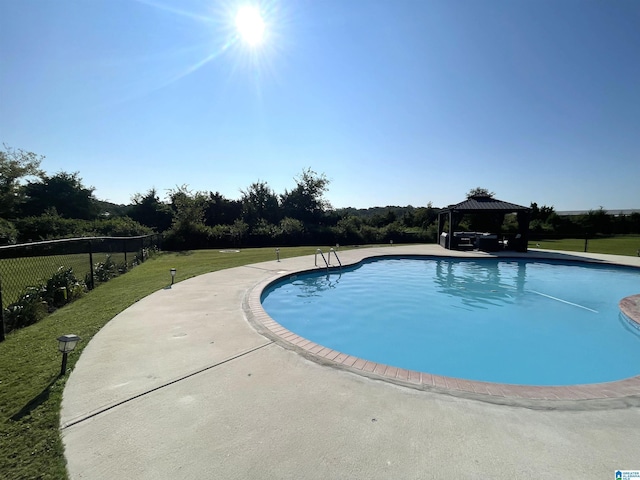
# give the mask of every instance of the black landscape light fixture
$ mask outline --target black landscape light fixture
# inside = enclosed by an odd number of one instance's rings
[[[176,274],[176,268],[172,268],[170,269],[171,279],[171,285],[175,284],[174,283],[175,278]]]
[[[58,347],[59,351],[63,354],[61,367],[60,376],[64,376],[66,372],[67,358],[68,353],[74,350],[77,344],[81,339],[80,337],[74,334],[67,334],[57,338],[58,342]]]
[[[280,262],[280,249],[278,248],[276,248],[276,254],[277,262]]]

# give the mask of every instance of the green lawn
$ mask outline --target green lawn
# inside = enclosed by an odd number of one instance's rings
[[[640,236],[628,235],[621,235],[614,237],[589,239],[587,245],[587,252],[592,253],[597,253],[621,255],[637,256],[640,249]],[[585,243],[584,239],[567,239],[547,240],[529,241],[529,248],[538,248],[556,250],[584,252]]]
[[[58,377],[62,357],[57,351],[56,337],[69,333],[76,333],[83,339],[75,351],[69,355],[68,369],[72,369],[82,350],[90,340],[109,320],[135,302],[154,292],[167,286],[170,282],[169,268],[177,268],[176,282],[205,273],[268,260],[275,260],[275,248],[245,249],[238,253],[223,253],[213,250],[160,254],[127,273],[100,286],[82,298],[62,308],[35,325],[10,333],[0,345],[0,478],[15,479],[63,479],[67,477],[59,426],[60,405],[66,377]],[[317,247],[280,248],[281,258],[313,254]]]

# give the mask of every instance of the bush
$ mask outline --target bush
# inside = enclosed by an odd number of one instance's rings
[[[15,227],[14,224],[4,219],[0,218],[0,245],[8,245],[15,244],[17,240],[18,236],[18,231]]]
[[[8,332],[31,325],[39,321],[52,311],[82,296],[86,291],[86,285],[75,277],[72,268],[60,267],[55,274],[42,285],[26,287],[24,292],[17,301],[9,305],[4,311],[5,331]]]
[[[115,263],[111,258],[111,255],[107,255],[105,261],[95,264],[94,269],[94,278],[99,282],[103,283],[119,275],[118,267]]]
[[[51,278],[47,280],[43,293],[42,298],[50,307],[57,308],[73,300],[82,296],[86,290],[86,286],[84,282],[80,282],[76,277],[71,267],[67,268],[61,266],[55,274]]]
[[[113,218],[109,218],[93,221],[93,230],[97,232],[99,236],[127,237],[134,236],[149,235],[154,233],[152,229],[137,222],[128,217],[117,217]]]
[[[43,287],[40,286],[36,287],[27,287],[17,302],[12,303],[5,309],[3,314],[5,325],[5,331],[9,332],[15,329],[22,328],[37,322],[46,316],[48,312],[47,304],[42,298]]]
[[[305,231],[304,224],[299,220],[287,217],[279,222],[277,236],[279,240],[294,244],[300,242],[304,235]]]
[[[127,217],[105,218],[97,220],[84,220],[63,218],[53,209],[39,216],[22,218],[16,221],[16,227],[19,233],[18,238],[22,241],[43,240],[89,236],[134,236],[152,234],[153,230]]]

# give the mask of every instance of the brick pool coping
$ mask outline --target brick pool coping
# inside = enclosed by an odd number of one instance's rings
[[[293,349],[309,359],[321,364],[335,367],[368,377],[422,390],[430,390],[494,401],[523,399],[553,401],[572,400],[619,399],[630,397],[640,397],[640,375],[622,380],[602,383],[562,386],[528,386],[475,381],[443,376],[395,367],[369,361],[343,353],[313,342],[290,331],[271,318],[262,307],[261,296],[265,288],[277,281],[300,273],[319,270],[316,268],[282,272],[257,284],[248,294],[246,301],[247,313],[262,332],[283,346]],[[640,330],[640,294],[620,300],[620,309]],[[363,258],[354,264],[379,255],[372,255]],[[402,255],[397,256],[412,256],[425,257],[425,255]],[[451,258],[446,255],[440,258]]]
[[[623,298],[619,303],[619,306],[623,314],[629,319],[632,326],[640,330],[640,294]]]

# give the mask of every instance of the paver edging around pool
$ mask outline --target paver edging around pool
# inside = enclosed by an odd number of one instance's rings
[[[624,297],[619,303],[620,310],[624,316],[628,319],[631,326],[639,330],[640,330],[640,294]]]
[[[563,408],[564,402],[568,401],[567,408],[574,408],[577,401],[589,401],[591,407],[598,408],[599,403],[604,408],[619,408],[631,406],[640,406],[640,376],[604,383],[563,386],[533,386],[502,384],[468,380],[409,370],[369,361],[346,354],[315,343],[290,331],[271,318],[262,307],[261,297],[263,292],[268,286],[285,278],[292,276],[325,269],[313,268],[280,273],[260,282],[248,291],[243,302],[243,308],[247,318],[260,333],[272,339],[281,346],[295,351],[314,362],[362,375],[369,378],[386,381],[402,386],[480,400],[494,403],[525,406],[529,408]],[[625,315],[637,322],[640,317],[640,294],[620,300],[620,307]],[[364,257],[350,266],[372,258],[396,256],[387,254],[379,255],[374,254]],[[402,255],[397,256],[405,257],[409,256],[426,257],[451,258],[447,256],[440,257],[432,255]],[[625,312],[631,312],[635,317]]]

